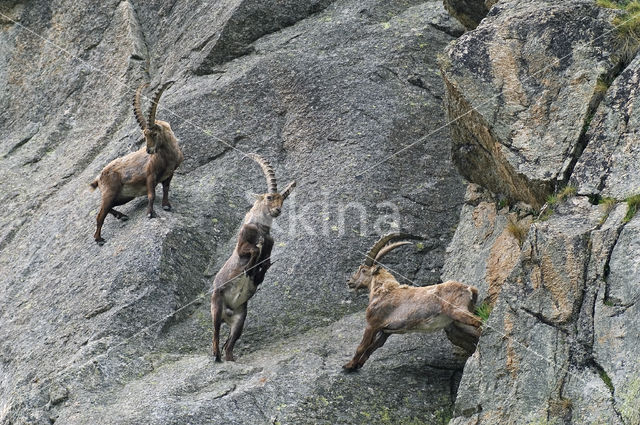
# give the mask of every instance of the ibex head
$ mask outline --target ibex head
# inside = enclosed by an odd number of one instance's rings
[[[413,243],[408,241],[404,241],[388,243],[397,239],[421,239],[418,237],[404,233],[390,233],[383,236],[374,244],[366,255],[364,262],[360,265],[358,269],[347,282],[349,288],[356,290],[369,288],[374,276],[380,272],[382,266],[375,264],[387,254],[393,250],[401,246]]]
[[[153,154],[157,152],[158,148],[168,144],[174,136],[170,126],[167,122],[155,119],[158,103],[163,92],[175,82],[170,81],[163,84],[156,92],[152,100],[151,106],[147,121],[143,116],[140,105],[140,98],[142,91],[148,84],[144,84],[139,87],[136,92],[133,103],[135,116],[143,132],[146,143],[146,150],[149,155]]]
[[[268,193],[257,195],[257,199],[252,209],[256,213],[261,213],[265,216],[269,216],[273,218],[278,217],[281,213],[282,206],[285,199],[288,197],[295,187],[296,183],[294,180],[280,193],[277,191],[277,183],[273,167],[263,158],[260,155],[251,153],[247,155],[260,165],[266,178],[268,189]]]

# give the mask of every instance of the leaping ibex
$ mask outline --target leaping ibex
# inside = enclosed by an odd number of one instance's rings
[[[155,187],[160,181],[163,186],[163,194],[162,205],[164,210],[171,210],[171,205],[168,198],[169,186],[175,170],[182,162],[184,158],[169,123],[155,119],[159,99],[163,93],[174,81],[170,81],[161,86],[154,95],[147,122],[142,114],[140,106],[140,98],[142,90],[148,84],[144,84],[137,89],[133,104],[135,115],[146,141],[146,146],[137,151],[112,161],[103,169],[101,173],[90,185],[92,189],[99,187],[102,195],[102,202],[100,210],[97,216],[97,227],[94,238],[97,243],[102,244],[106,241],[101,236],[101,229],[107,214],[110,213],[120,220],[129,219],[126,215],[112,208],[124,204],[137,197],[147,195],[148,199],[147,217],[151,218],[155,216],[153,205],[155,198]]]
[[[274,241],[270,235],[272,220],[280,215],[283,202],[289,195],[295,186],[295,181],[291,182],[282,193],[278,193],[275,172],[269,163],[258,154],[249,154],[261,167],[266,177],[268,189],[268,193],[259,195],[252,208],[246,215],[237,237],[237,244],[232,254],[215,277],[211,302],[211,310],[214,331],[212,349],[216,361],[221,361],[219,343],[221,322],[223,321],[230,326],[230,335],[224,345],[225,360],[233,361],[233,347],[241,334],[246,316],[248,301],[255,293],[271,264],[270,256]]]
[[[376,263],[385,255],[394,249],[411,242],[405,241],[388,243],[396,239],[416,238],[402,233],[391,233],[380,238],[369,251],[363,263],[348,281],[349,287],[356,290],[363,288],[369,289],[369,303],[366,313],[367,325],[361,342],[352,360],[343,366],[344,370],[351,371],[361,368],[372,353],[383,345],[390,334],[414,332],[432,332],[444,328],[452,342],[468,350],[473,350],[479,336],[478,329],[483,322],[473,313],[478,293],[477,288],[453,281],[425,287],[415,287],[399,284],[391,273]]]

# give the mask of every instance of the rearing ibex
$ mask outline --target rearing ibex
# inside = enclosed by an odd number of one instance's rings
[[[230,326],[230,335],[224,345],[225,360],[234,361],[232,352],[235,343],[241,335],[247,312],[247,302],[255,293],[271,264],[270,256],[274,241],[270,235],[272,219],[280,215],[283,202],[289,195],[295,186],[295,181],[291,182],[282,193],[278,193],[275,172],[269,163],[258,154],[247,154],[260,165],[266,177],[269,192],[258,196],[251,210],[246,214],[239,232],[236,246],[232,254],[215,277],[211,303],[211,311],[214,330],[212,351],[216,361],[220,361],[219,337],[222,319]]]
[[[412,243],[407,241],[388,243],[396,239],[416,238],[410,235],[401,233],[391,233],[380,238],[367,253],[365,261],[348,281],[349,288],[355,289],[368,288],[370,301],[366,312],[367,328],[352,360],[342,367],[347,370],[351,371],[361,368],[372,353],[383,345],[391,333],[430,332],[445,329],[452,342],[468,350],[473,350],[479,336],[478,329],[482,323],[473,313],[478,293],[477,288],[453,281],[436,285],[421,287],[415,287],[399,284],[391,273],[376,263],[385,255],[397,247]]]
[[[184,158],[170,125],[166,122],[155,119],[158,103],[162,94],[174,81],[169,81],[160,87],[154,95],[147,122],[142,114],[140,106],[140,97],[142,90],[147,84],[141,85],[136,92],[133,104],[135,116],[143,132],[147,145],[137,151],[112,161],[103,169],[101,173],[90,185],[92,190],[99,187],[102,194],[102,202],[100,210],[97,216],[97,227],[94,237],[95,241],[102,245],[105,241],[101,236],[101,229],[107,214],[110,213],[118,219],[127,220],[128,216],[112,208],[126,203],[137,197],[147,195],[148,199],[147,216],[152,219],[155,215],[153,205],[155,198],[155,187],[159,181],[163,186],[163,196],[162,205],[164,210],[170,210],[171,206],[168,198],[169,186],[175,170],[182,162]]]

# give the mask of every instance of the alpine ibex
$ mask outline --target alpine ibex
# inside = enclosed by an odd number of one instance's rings
[[[412,242],[405,241],[388,243],[396,239],[416,238],[402,233],[391,233],[380,238],[369,251],[363,263],[348,281],[348,286],[353,289],[368,288],[370,301],[366,313],[367,325],[361,342],[352,360],[343,366],[344,370],[351,371],[361,368],[372,353],[383,345],[390,334],[414,332],[432,332],[441,329],[449,328],[455,337],[452,341],[466,349],[474,349],[479,336],[478,328],[483,324],[473,313],[478,293],[477,288],[453,281],[449,281],[441,284],[423,287],[415,287],[399,284],[391,273],[376,263],[385,255],[396,248]]]
[[[163,186],[163,196],[162,205],[164,210],[171,210],[171,205],[168,198],[169,186],[175,170],[182,162],[184,158],[169,123],[155,119],[158,103],[162,94],[174,81],[170,81],[161,86],[154,95],[147,122],[142,114],[140,106],[140,96],[143,89],[148,84],[144,84],[137,89],[133,103],[134,113],[146,141],[146,146],[137,151],[112,161],[103,169],[101,173],[90,185],[93,190],[99,186],[102,196],[102,202],[100,210],[97,216],[97,227],[94,238],[97,243],[102,244],[106,241],[101,236],[101,229],[107,214],[110,213],[120,220],[127,220],[128,216],[112,208],[124,204],[137,197],[147,195],[148,199],[147,217],[151,218],[155,217],[153,206],[155,198],[155,187],[160,181]]]
[[[247,302],[255,293],[271,264],[270,256],[274,241],[270,235],[272,220],[280,215],[283,203],[295,186],[295,181],[291,182],[282,193],[278,193],[275,172],[269,163],[258,154],[247,154],[261,166],[267,181],[268,193],[259,195],[250,211],[246,214],[237,237],[237,244],[231,256],[225,263],[214,279],[211,307],[214,331],[212,351],[216,361],[220,361],[219,337],[222,319],[230,328],[230,335],[224,345],[225,360],[234,361],[232,352],[235,343],[241,335],[247,312]]]

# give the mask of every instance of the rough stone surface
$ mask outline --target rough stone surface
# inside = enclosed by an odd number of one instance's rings
[[[566,182],[581,149],[584,123],[591,115],[600,98],[597,88],[598,78],[607,78],[615,73],[620,63],[615,54],[617,43],[610,10],[597,7],[592,1],[554,1],[509,0],[498,2],[478,27],[462,36],[451,45],[441,63],[446,86],[446,106],[449,119],[456,121],[452,128],[454,161],[465,178],[513,201],[524,201],[538,209],[558,183]]]
[[[639,94],[640,80],[640,57],[638,57],[624,70],[607,91],[600,107],[594,116],[586,135],[586,148],[576,165],[575,171],[572,176],[572,182],[578,189],[579,193],[611,197],[621,200],[640,193],[640,178],[637,167],[640,162],[640,145],[636,142],[640,136],[640,98]]]
[[[350,294],[344,283],[380,232],[401,228],[426,237],[419,248],[388,257],[389,265],[422,284],[437,283],[465,189],[449,160],[450,137],[442,131],[381,164],[389,156],[443,125],[442,85],[435,57],[462,29],[438,1],[217,1],[60,1],[2,2],[0,29],[0,198],[0,402],[0,423],[28,424],[71,423],[107,423],[116,413],[122,423],[274,423],[305,423],[304,410],[333,406],[323,418],[331,423],[399,420],[444,420],[451,410],[461,363],[443,335],[391,340],[356,376],[341,376],[340,367],[359,343],[363,320],[336,322],[364,309],[367,299]],[[295,178],[299,184],[274,227],[274,263],[262,288],[250,302],[246,329],[235,351],[239,364],[214,365],[208,360],[211,332],[207,292],[213,275],[232,250],[235,232],[251,202],[251,193],[264,191],[264,179],[257,165],[240,154],[257,151],[272,161],[281,185]],[[141,136],[130,107],[133,90],[143,81],[151,81],[150,91],[169,78],[177,81],[164,95],[157,116],[170,122],[186,157],[171,185],[173,212],[160,211],[157,220],[145,219],[145,199],[138,199],[120,208],[131,218],[127,223],[108,217],[102,232],[108,242],[100,248],[92,240],[100,194],[88,192],[88,184],[109,161],[138,148]],[[262,405],[261,370],[268,371],[266,389],[274,391]],[[417,354],[432,344],[433,356]]]
[[[638,192],[634,171],[637,131],[637,58],[626,65],[610,25],[608,13],[587,2],[499,1],[479,26],[452,44],[443,63],[449,118],[476,108],[453,123],[454,161],[465,177],[489,190],[479,197],[477,186],[470,185],[456,233],[448,249],[443,274],[489,286],[492,276],[507,276],[497,293],[494,309],[485,325],[476,351],[467,362],[458,392],[452,425],[526,424],[640,424],[640,412],[637,401],[640,391],[637,320],[638,316],[638,216],[631,219],[625,202],[592,203],[605,197],[623,199]],[[497,212],[498,198],[528,202],[538,211],[519,252],[514,248],[497,249],[507,213],[523,216],[516,205]],[[558,189],[567,182],[574,184],[579,197]],[[541,208],[554,188],[560,193]],[[555,64],[554,60],[567,55],[567,59]]]
[[[590,370],[588,365],[578,365],[575,359],[576,324],[579,320],[590,258],[590,235],[598,226],[602,213],[598,207],[590,205],[586,198],[573,198],[559,206],[548,221],[534,223],[523,246],[518,263],[503,286],[494,309],[485,327],[477,349],[466,365],[456,404],[454,424],[527,423],[543,420],[564,421],[565,416],[572,417],[571,404],[582,407],[577,400],[568,400],[562,386],[569,376],[573,377]],[[608,390],[600,385],[606,399],[610,397]]]
[[[486,16],[491,6],[497,2],[497,0],[443,0],[443,3],[447,11],[468,29],[475,29],[483,18]]]
[[[460,220],[453,238],[446,250],[446,258],[442,273],[443,280],[456,280],[479,288],[481,302],[484,298],[490,305],[494,304],[502,286],[519,259],[521,241],[518,237],[523,239],[527,232],[532,218],[526,211],[511,211],[506,204],[500,208],[500,203],[491,194],[475,184],[469,184],[460,216]],[[514,233],[514,228],[522,232],[520,236]]]
[[[640,339],[640,332],[637,326],[637,321],[640,316],[640,266],[637,262],[640,246],[639,240],[640,224],[640,216],[637,216],[623,228],[611,254],[608,277],[603,290],[599,292],[595,305],[593,345],[594,359],[610,379],[614,392],[616,409],[626,424],[640,424],[640,406],[637,401],[640,394],[640,371],[638,367],[638,356],[629,354],[637,352],[637,343]]]

